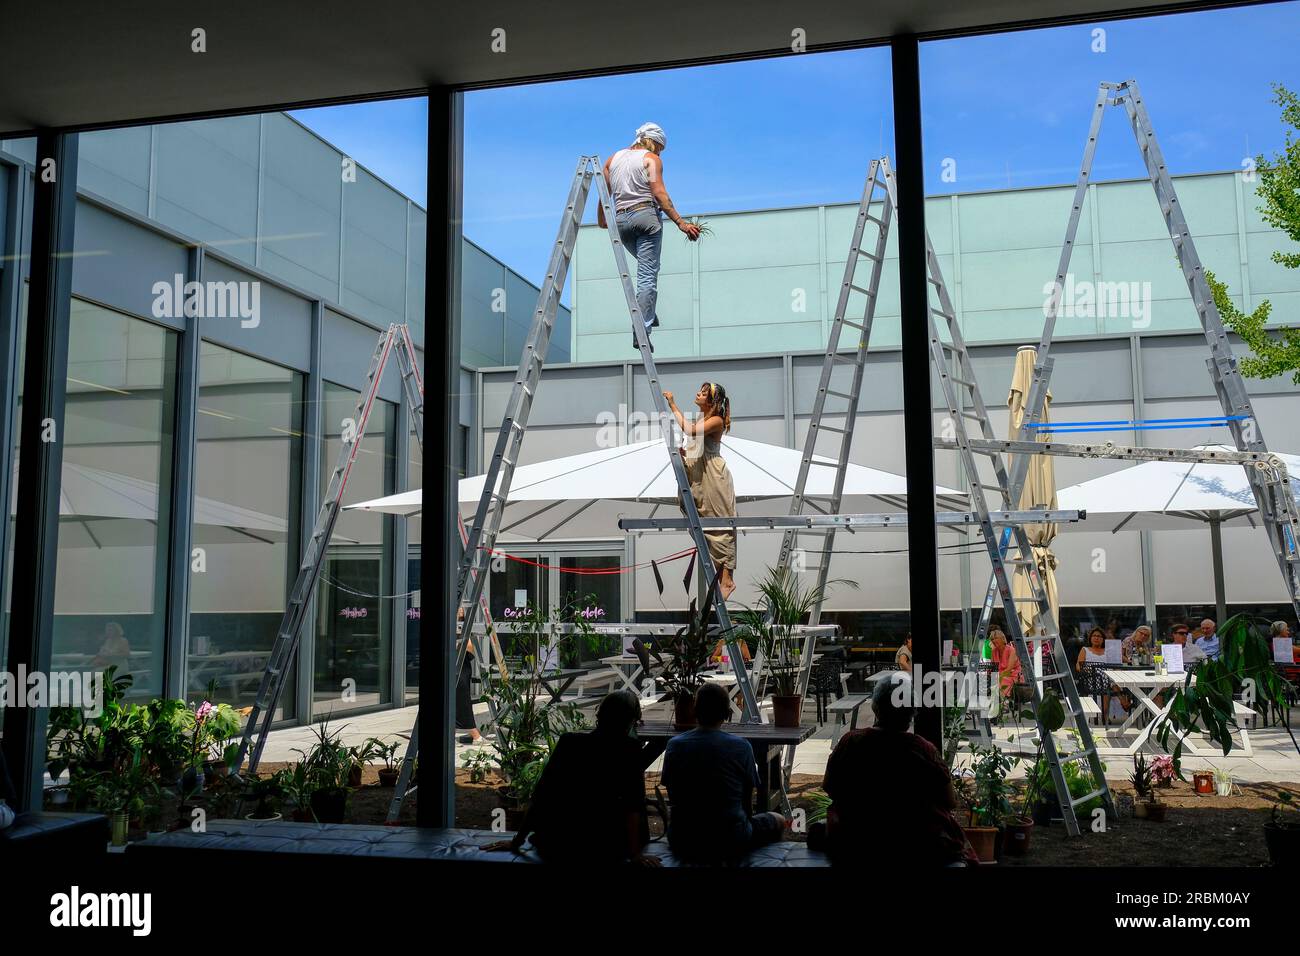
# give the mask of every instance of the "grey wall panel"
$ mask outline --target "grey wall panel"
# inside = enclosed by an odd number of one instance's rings
[[[578,425],[596,427],[604,415],[610,420],[617,420],[624,402],[622,366],[601,367],[548,368],[544,370],[530,416],[530,425]],[[484,375],[483,393],[483,426],[485,431],[494,434],[499,425],[514,382],[514,372],[492,372]]]
[[[427,217],[425,211],[412,204],[408,204],[408,246],[406,288],[406,318],[414,343],[422,347],[425,341],[424,316],[425,272],[425,260]]]
[[[311,303],[269,283],[258,282],[260,302],[260,320],[256,326],[245,327],[238,317],[205,317],[200,324],[202,338],[302,371],[309,369],[311,333]],[[212,256],[204,256],[203,282],[254,282],[248,273],[228,265]]]
[[[379,341],[379,332],[328,309],[324,313],[322,349],[322,375],[326,380],[357,390],[364,384],[371,357]],[[395,358],[391,358],[381,380],[379,392],[380,397],[391,402],[400,401],[401,385]]]
[[[732,416],[784,416],[783,364],[778,357],[768,358],[746,358],[720,363],[704,361],[665,363],[658,366],[662,389],[673,392],[679,408],[688,413],[695,412],[693,397],[704,381],[716,381],[725,387],[731,400]],[[634,367],[633,402],[638,411],[651,412],[654,407],[643,367]]]
[[[858,410],[865,412],[901,410],[902,381],[901,374],[901,358],[897,351],[873,352],[869,347]],[[821,356],[796,356],[793,361],[794,410],[796,414],[811,414],[824,360]],[[831,388],[847,392],[852,380],[852,368],[840,365],[833,371]],[[832,399],[827,408],[843,408],[843,400]]]
[[[184,282],[188,255],[184,247],[151,230],[136,225],[84,200],[78,203],[72,292],[123,311],[150,318],[176,329],[184,328],[184,317],[174,313],[174,297],[169,294],[156,310],[154,284],[162,281],[171,287],[179,274]]]
[[[356,182],[344,183],[343,287],[340,302],[343,307],[384,324],[403,321],[406,307],[406,199],[363,170],[358,170]]]
[[[226,255],[252,264],[255,260],[255,240],[257,233],[259,119],[255,116],[170,124],[156,127],[156,220],[186,236],[213,245]]]
[[[78,189],[92,192],[143,216],[149,213],[149,178],[152,131],[150,127],[132,127],[123,129],[97,131],[80,135],[78,170]]]

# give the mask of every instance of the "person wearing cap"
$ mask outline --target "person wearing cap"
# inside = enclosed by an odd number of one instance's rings
[[[623,245],[636,259],[636,295],[648,341],[651,328],[659,324],[656,312],[657,286],[662,244],[662,221],[666,215],[690,241],[698,240],[700,227],[686,221],[675,209],[664,185],[662,153],[666,147],[666,134],[656,123],[645,123],[636,130],[632,145],[613,154],[605,163],[604,176],[610,190],[615,210],[617,228]],[[603,229],[608,227],[602,206],[598,211],[598,222]],[[639,343],[634,332],[633,343],[639,350]]]

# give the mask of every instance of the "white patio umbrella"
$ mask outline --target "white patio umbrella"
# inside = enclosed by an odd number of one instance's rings
[[[1087,520],[1066,527],[1065,531],[1180,530],[1210,529],[1217,605],[1222,616],[1225,605],[1221,527],[1258,527],[1256,504],[1243,465],[1160,461],[1139,464],[1061,490],[1058,495],[1059,508],[1086,510]],[[1293,478],[1300,478],[1300,456],[1279,453]],[[1197,445],[1202,450],[1233,451],[1228,445]]]
[[[61,525],[60,544],[64,547],[121,547],[153,545],[157,533],[141,522],[156,522],[159,493],[157,482],[65,461],[61,471],[59,512]],[[207,544],[231,541],[281,542],[287,539],[288,525],[285,519],[203,496],[194,498],[195,541]],[[17,484],[14,480],[10,512],[16,505]]]
[[[619,536],[619,517],[678,517],[677,488],[663,441],[653,440],[519,466],[514,474],[502,528],[504,539],[542,541],[557,537],[569,539]],[[802,456],[799,450],[724,435],[722,453],[733,476],[740,515],[786,515]],[[906,478],[866,466],[849,464],[841,510],[846,513],[905,510]],[[422,509],[422,493],[419,489],[348,506],[348,508],[412,516]],[[472,517],[483,491],[484,475],[461,479],[458,494],[462,516]],[[834,469],[817,467],[810,470],[807,494],[830,494]],[[963,511],[967,505],[964,494],[941,486],[935,489],[942,507]]]

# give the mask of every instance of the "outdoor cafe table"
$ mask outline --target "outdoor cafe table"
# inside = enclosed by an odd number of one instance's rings
[[[780,787],[782,773],[779,761],[782,746],[798,744],[807,739],[816,728],[810,725],[795,727],[780,727],[770,724],[730,722],[722,726],[723,731],[749,741],[754,751],[759,771],[759,785],[754,794],[754,812],[771,810],[770,802],[773,785]],[[645,740],[666,742],[684,731],[675,727],[670,721],[645,721],[637,727],[638,737]]]
[[[1158,719],[1164,716],[1172,704],[1172,699],[1162,706],[1153,697],[1161,691],[1182,685],[1186,678],[1186,674],[1156,674],[1153,670],[1128,667],[1102,667],[1104,677],[1121,690],[1130,694],[1139,703],[1115,732],[1123,734],[1131,731],[1144,716],[1149,716],[1149,720],[1138,732],[1134,740],[1127,747],[1115,748],[1126,754],[1137,754],[1149,740],[1158,723]]]

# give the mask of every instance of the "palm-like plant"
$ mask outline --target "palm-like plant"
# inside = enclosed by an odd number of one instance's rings
[[[840,579],[806,587],[800,582],[798,574],[788,567],[768,568],[767,576],[756,585],[763,602],[761,607],[745,607],[735,616],[741,631],[752,636],[763,655],[773,680],[775,692],[780,696],[794,696],[797,692],[797,681],[801,652],[793,638],[794,629],[805,623],[812,611],[821,605],[831,585],[844,584],[857,588],[856,582]]]

